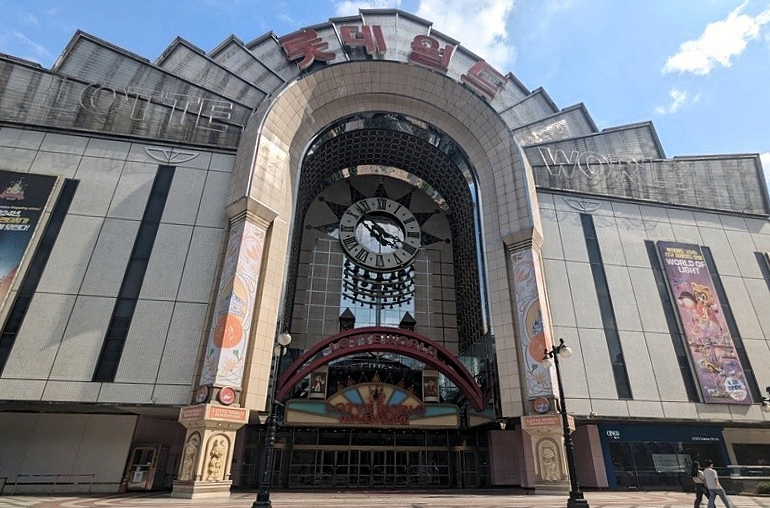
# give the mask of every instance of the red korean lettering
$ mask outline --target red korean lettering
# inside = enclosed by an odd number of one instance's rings
[[[460,77],[462,81],[476,90],[490,100],[494,98],[498,90],[505,85],[507,78],[501,74],[486,62],[482,60],[474,64],[467,72]]]
[[[452,46],[448,45],[440,49],[440,43],[435,39],[429,36],[423,35],[416,35],[411,44],[412,52],[409,57],[411,61],[429,67],[438,69],[445,73],[448,69],[448,66],[453,50]]]
[[[304,70],[317,60],[324,62],[334,60],[336,56],[333,52],[324,51],[328,48],[328,43],[319,38],[314,30],[304,30],[302,31],[279,39],[279,42],[290,61],[296,60],[302,58],[298,64],[299,70]]]
[[[340,34],[343,45],[350,47],[364,46],[368,55],[384,55],[387,49],[384,37],[380,25],[375,25],[371,26],[367,25],[363,25],[360,27],[347,25],[340,27]]]

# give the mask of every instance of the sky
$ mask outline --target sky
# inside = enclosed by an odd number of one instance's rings
[[[208,52],[231,34],[246,42],[271,31],[279,36],[341,16],[356,14],[359,8],[398,8],[433,22],[433,28],[453,38],[504,73],[511,72],[530,90],[542,87],[560,108],[583,102],[600,129],[652,120],[667,156],[760,153],[770,181],[770,0],[373,0],[367,1],[297,0],[0,0],[0,52],[31,60],[50,69],[78,28],[154,61],[178,35]]]

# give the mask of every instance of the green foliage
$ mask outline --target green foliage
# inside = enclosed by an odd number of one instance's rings
[[[766,482],[761,482],[757,484],[757,488],[756,489],[758,494],[770,494],[770,482],[764,481]]]

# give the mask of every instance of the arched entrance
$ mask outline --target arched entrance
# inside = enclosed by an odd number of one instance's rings
[[[286,364],[297,363],[289,370],[282,369],[278,398],[287,404],[272,468],[274,485],[331,487],[352,486],[409,486],[415,477],[422,486],[479,486],[488,481],[488,432],[500,410],[490,308],[496,303],[505,306],[510,293],[507,277],[486,278],[488,266],[504,267],[507,253],[502,241],[486,241],[514,230],[529,234],[538,227],[530,214],[531,182],[525,175],[525,165],[505,123],[482,99],[447,77],[403,63],[357,61],[319,70],[287,87],[275,100],[256,113],[243,138],[255,147],[241,146],[239,154],[250,154],[237,162],[232,181],[247,181],[249,191],[239,207],[271,218],[266,244],[267,273],[286,275],[265,281],[255,313],[257,344],[272,344],[275,322],[294,337]],[[441,359],[374,341],[353,355],[333,348],[371,328],[387,328],[441,352]],[[269,355],[255,354],[248,369],[246,399],[266,393]],[[389,416],[367,407],[367,396],[379,401],[383,397],[408,401],[397,409],[381,407]],[[258,458],[264,436],[255,428],[243,459]],[[391,76],[407,77],[415,85],[406,94]],[[519,400],[518,381],[506,385],[508,400]],[[391,419],[393,412],[410,412],[407,424]],[[428,379],[436,385],[436,395],[426,395]],[[513,329],[501,327],[508,340],[513,340]],[[416,415],[419,404],[432,409]]]
[[[482,411],[491,395],[484,393],[472,374],[443,346],[412,331],[385,327],[369,327],[345,331],[328,338],[307,351],[286,368],[278,382],[278,397],[284,410],[272,468],[275,484],[290,487],[338,488],[403,487],[476,487],[488,482],[486,430],[468,429],[464,410]],[[419,370],[419,363],[431,368],[427,377]],[[405,357],[414,361],[409,367],[399,360]],[[251,449],[257,455],[260,450],[259,439]],[[452,399],[447,395],[460,386]]]

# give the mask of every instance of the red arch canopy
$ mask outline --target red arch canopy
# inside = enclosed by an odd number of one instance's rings
[[[487,405],[480,388],[472,375],[462,363],[447,349],[433,340],[409,330],[386,327],[365,327],[342,332],[319,342],[302,354],[279,379],[277,397],[279,401],[285,400],[292,388],[318,368],[340,358],[363,352],[391,352],[404,355],[424,363],[443,374],[460,389],[477,411],[482,411]]]

